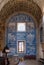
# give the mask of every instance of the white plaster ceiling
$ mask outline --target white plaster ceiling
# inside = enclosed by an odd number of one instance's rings
[[[43,13],[44,11],[44,0],[32,0],[38,4],[42,11]],[[1,11],[2,7],[10,0],[0,0],[0,9]]]

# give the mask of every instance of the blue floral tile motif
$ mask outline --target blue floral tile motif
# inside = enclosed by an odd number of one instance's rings
[[[28,15],[23,13],[24,14],[20,13],[22,14],[19,13],[19,14],[12,16],[11,19],[8,20],[8,22],[30,22],[28,21],[33,22],[34,22],[33,18],[32,17]]]
[[[17,32],[17,40],[26,40],[26,32]]]
[[[20,14],[15,15],[8,19],[10,20],[7,21],[8,25],[6,35],[6,42],[11,51],[12,52],[8,54],[10,55],[14,55],[17,54],[22,56],[27,54],[32,55],[36,55],[36,30],[34,22],[34,19],[30,16],[26,14],[22,13],[18,13]],[[24,54],[25,53],[19,54],[17,52],[17,41],[20,40],[25,40],[26,42],[26,53]],[[18,32],[17,29],[17,25],[15,25],[19,22],[25,22],[26,24],[26,31],[22,32]]]
[[[14,22],[9,22],[8,27],[8,32],[11,33],[9,32],[14,33],[16,30],[16,23]]]

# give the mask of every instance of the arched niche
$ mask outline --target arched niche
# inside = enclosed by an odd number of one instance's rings
[[[32,56],[35,56],[36,59],[36,52],[37,52],[36,43],[38,43],[36,42],[37,40],[36,40],[37,39],[36,28],[37,28],[37,25],[35,25],[36,24],[34,18],[30,15],[28,13],[18,13],[11,16],[6,22],[7,25],[6,25],[6,43],[10,49],[10,51],[12,47],[14,49],[14,51],[10,53],[10,56],[12,54],[12,55],[18,54],[20,56],[21,55],[21,56],[29,55],[30,56],[32,55]],[[22,53],[22,55],[16,51],[18,51],[18,43],[19,41],[24,41],[25,42],[25,51],[24,51],[25,53]],[[17,25],[18,23],[25,23],[25,30],[22,31],[17,31]],[[22,24],[21,25],[22,25]],[[12,53],[13,53],[13,54]]]
[[[9,2],[4,5],[4,7],[1,9],[1,11],[0,11],[0,22],[2,22],[3,25],[4,25],[3,34],[4,36],[3,36],[4,39],[2,39],[1,41],[4,40],[4,41],[2,42],[3,43],[3,45],[5,44],[5,41],[6,39],[5,39],[6,29],[7,29],[7,19],[12,16],[12,14],[15,14],[19,12],[28,13],[28,15],[32,16],[32,18],[35,20],[35,26],[36,26],[36,34],[37,34],[36,36],[37,36],[36,40],[37,39],[37,42],[36,42],[38,47],[38,43],[40,43],[38,42],[38,27],[40,23],[40,20],[42,16],[42,13],[40,7],[35,3],[32,0],[27,0],[26,1],[24,0],[22,1],[22,0],[10,0],[10,1],[8,1]],[[37,54],[38,54],[38,51],[37,51]],[[38,12],[39,12],[39,15]],[[3,46],[4,47],[4,46]],[[37,49],[38,49],[38,48]]]

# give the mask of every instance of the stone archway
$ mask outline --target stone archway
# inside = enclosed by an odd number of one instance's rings
[[[26,0],[21,1],[23,0],[19,1],[21,0],[12,0],[8,1],[8,3],[4,5],[4,6],[0,12],[0,23],[2,26],[0,27],[2,27],[1,31],[2,29],[1,33],[3,31],[2,35],[4,36],[2,36],[3,38],[4,39],[0,40],[2,44],[2,48],[3,50],[3,46],[5,42],[5,36],[6,24],[7,19],[13,14],[15,14],[19,12],[23,12],[27,13],[33,17],[35,21],[37,28],[37,30],[40,23],[40,20],[42,16],[42,14],[41,10],[37,4],[30,0],[31,1],[28,0],[24,1]],[[39,11],[39,15],[38,13]],[[37,36],[37,38],[38,38],[38,37]],[[38,43],[38,42],[37,41],[37,43]]]
[[[16,1],[12,0],[10,1],[6,4],[5,4],[0,13],[0,19],[4,21],[5,20],[12,14],[15,12],[20,12],[20,11],[24,12],[28,12],[29,13],[35,18],[36,18],[36,19],[39,24],[42,14],[41,10],[37,4],[30,0],[31,1],[25,0],[27,1],[23,0],[24,1],[20,0],[14,0]],[[38,13],[39,11],[39,15]]]

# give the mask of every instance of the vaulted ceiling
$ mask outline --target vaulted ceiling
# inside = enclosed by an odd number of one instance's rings
[[[44,0],[0,0],[0,20],[5,21],[6,21],[7,18],[15,12],[18,11],[24,11],[30,13],[31,13],[32,17],[33,15],[34,17],[37,21],[39,23],[40,23],[40,19],[41,19],[44,7]],[[37,4],[38,4],[38,5],[37,6]],[[38,13],[39,13],[39,14],[38,15]]]
[[[38,4],[42,11],[43,13],[44,5],[44,0],[32,0]]]
[[[38,4],[42,11],[43,13],[44,5],[44,0],[32,0]],[[4,5],[4,4],[8,2],[10,0],[0,0],[0,11],[1,9]]]

